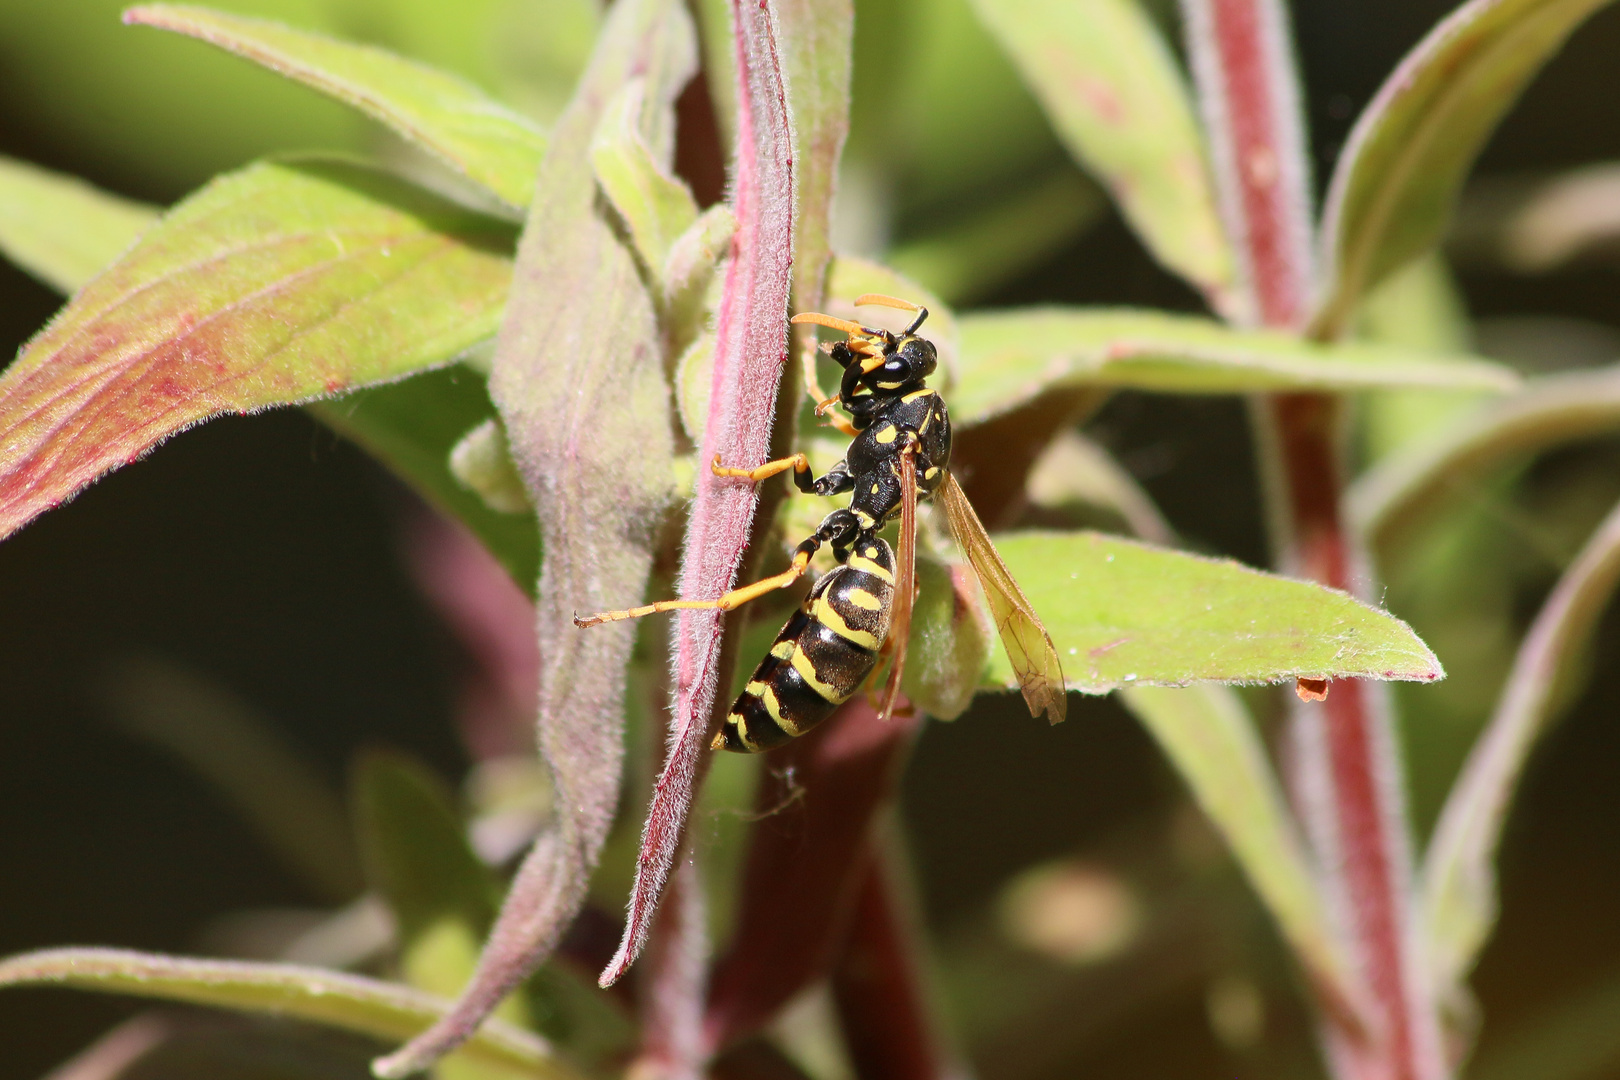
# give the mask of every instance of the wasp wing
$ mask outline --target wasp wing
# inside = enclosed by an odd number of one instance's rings
[[[878,713],[880,722],[887,722],[893,715],[906,660],[915,591],[915,547],[917,516],[917,492],[915,452],[908,448],[899,455],[899,463],[902,498],[894,593],[889,639],[890,645],[890,668]]]
[[[1033,717],[1046,713],[1053,724],[1063,721],[1066,715],[1066,686],[1057,652],[1047,631],[996,550],[986,530],[954,476],[947,472],[938,492],[955,540],[969,560],[979,579],[1005,649]]]

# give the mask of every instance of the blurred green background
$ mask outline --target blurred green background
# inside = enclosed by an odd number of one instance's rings
[[[179,437],[0,546],[0,955],[70,942],[192,952],[211,921],[233,910],[317,903],[201,779],[110,720],[105,683],[130,655],[157,655],[205,674],[265,714],[338,788],[360,747],[405,748],[458,784],[468,764],[449,717],[468,658],[410,581],[400,550],[413,499],[359,453],[298,411],[216,421]],[[1007,698],[925,732],[905,783],[904,813],[946,1005],[964,1049],[985,1078],[1315,1076],[1310,1023],[1267,922],[1147,737],[1109,700],[1087,700],[1050,731]],[[843,247],[881,254],[967,306],[1057,302],[1197,309],[1197,298],[1155,266],[1057,144],[1033,102],[962,0],[857,0],[856,104],[838,230]],[[193,41],[119,24],[117,2],[0,0],[0,152],[79,175],[120,194],[162,203],[260,155],[312,148],[394,156],[399,150],[348,110]],[[1485,1024],[1481,1066],[1557,1029],[1579,1077],[1620,1077],[1620,902],[1620,687],[1599,676],[1538,754],[1509,829],[1504,855],[1504,919],[1475,980]],[[1489,707],[1517,636],[1589,528],[1620,496],[1620,440],[1595,440],[1548,455],[1470,497],[1418,561],[1389,570],[1388,603],[1432,642],[1453,675],[1442,688],[1400,689],[1416,819],[1424,828]],[[560,107],[598,16],[591,0],[246,0],[215,5],[378,44],[458,71],[545,121]],[[1193,547],[1267,563],[1243,403],[1122,393],[1089,423]],[[1534,371],[1620,359],[1616,263],[1598,256],[1534,278],[1458,247],[1453,265],[1479,350]],[[1620,155],[1620,95],[1613,92],[1620,10],[1584,27],[1495,136],[1476,180],[1510,182]],[[1354,118],[1390,67],[1448,7],[1430,0],[1311,0],[1293,5],[1318,177],[1324,177]],[[41,1076],[134,1007],[114,999],[30,990],[0,997],[0,1050],[6,1076]],[[0,334],[9,353],[48,318],[59,300],[16,270],[0,265]],[[1620,619],[1608,618],[1592,657],[1601,677],[1620,654]],[[1043,910],[1070,910],[1070,937],[1041,935]],[[712,199],[718,175],[688,153],[683,166]],[[683,139],[703,120],[700,101],[683,109]]]

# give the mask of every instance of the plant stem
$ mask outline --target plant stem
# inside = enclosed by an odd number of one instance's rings
[[[1341,1080],[1436,1080],[1447,1073],[1439,1051],[1437,1014],[1415,958],[1410,841],[1404,816],[1403,773],[1384,696],[1361,681],[1339,681],[1323,704],[1300,703],[1294,713],[1293,786],[1320,864],[1325,888],[1363,985],[1370,1027],[1362,1035],[1330,1008],[1322,1013],[1330,1067]],[[1307,165],[1298,107],[1298,81],[1289,56],[1289,33],[1280,0],[1185,0],[1190,49],[1201,93],[1223,211],[1250,293],[1250,318],[1264,326],[1298,331],[1305,323],[1314,289]],[[1255,408],[1261,444],[1272,456],[1265,466],[1282,569],[1349,592],[1364,578],[1342,517],[1341,403],[1327,394],[1276,395]]]

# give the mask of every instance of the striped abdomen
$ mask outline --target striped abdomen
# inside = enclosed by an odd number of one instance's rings
[[[873,670],[889,631],[894,581],[894,554],[885,540],[860,541],[846,562],[822,577],[784,628],[734,704],[715,746],[738,752],[757,752],[774,748],[825,720],[838,706],[856,693]]]

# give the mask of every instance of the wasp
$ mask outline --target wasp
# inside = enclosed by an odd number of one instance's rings
[[[820,577],[779,634],[732,707],[712,747],[740,752],[769,751],[821,723],[871,679],[885,651],[891,659],[879,714],[887,720],[899,694],[915,590],[916,513],[919,499],[935,499],[943,508],[953,535],[975,570],[1030,712],[1059,723],[1066,713],[1064,676],[1052,641],[998,553],[950,469],[951,427],[947,405],[926,383],[938,365],[935,345],[917,333],[929,315],[925,307],[877,293],[856,298],[856,306],[878,305],[916,313],[910,325],[899,334],[814,312],[795,314],[790,322],[822,325],[847,335],[827,350],[843,371],[837,396],[817,400],[818,416],[837,405],[849,415],[832,419],[833,426],[853,439],[845,458],[818,479],[803,452],[747,470],[711,462],[714,474],[756,483],[790,470],[799,491],[826,497],[850,493],[850,505],[835,510],[795,549],[788,570],[710,600],[669,600],[574,619],[582,627],[684,608],[731,609],[799,579],[823,545],[830,545],[837,566]],[[898,553],[878,532],[899,517]]]

